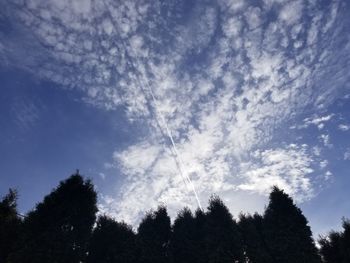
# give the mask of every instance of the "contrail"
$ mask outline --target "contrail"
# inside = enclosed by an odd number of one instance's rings
[[[178,151],[172,135],[167,123],[163,115],[158,110],[157,103],[158,105],[158,103],[155,97],[152,89],[150,85],[148,87],[155,106],[156,111],[158,112],[161,119],[166,129],[167,134],[170,140],[174,151],[180,163],[179,168],[181,175],[186,178],[188,182],[191,187],[196,199],[198,205],[201,210],[202,210],[202,207],[196,190],[192,181],[186,171],[184,170],[185,166],[182,160],[181,156]]]
[[[203,209],[196,190],[194,185],[191,179],[187,173],[185,169],[185,166],[177,148],[176,144],[174,140],[170,129],[166,121],[164,116],[158,109],[158,102],[155,96],[152,88],[146,80],[145,82],[138,77],[138,82],[140,83],[140,87],[144,93],[145,93],[144,87],[141,86],[146,86],[152,99],[155,111],[155,118],[157,119],[159,114],[159,116],[163,125],[158,125],[161,130],[162,130],[162,126],[165,127],[166,132],[168,137],[170,140],[175,157],[175,161],[176,160],[178,164],[177,166],[179,170],[181,177],[183,178],[186,185],[188,187],[192,190],[195,196],[198,206],[202,211]],[[132,60],[132,56],[131,58],[126,49],[125,51],[130,61],[130,63],[135,72],[137,72],[142,73],[138,70],[137,70]],[[147,99],[147,94],[145,94],[145,96]],[[158,120],[157,121],[159,124]]]
[[[145,91],[144,86],[148,88],[149,93],[151,96],[153,101],[155,112],[155,117],[159,127],[161,131],[162,136],[164,136],[162,129],[162,125],[159,124],[158,117],[158,113],[162,123],[165,128],[167,135],[170,140],[176,163],[179,170],[180,174],[184,181],[187,187],[189,185],[194,194],[199,208],[203,211],[197,192],[193,183],[191,179],[185,170],[185,166],[176,145],[171,132],[163,114],[158,110],[158,102],[155,96],[152,88],[146,80],[145,82],[138,77],[136,73],[136,77],[140,85],[140,88],[144,94],[147,100],[147,95]],[[115,27],[119,35],[126,55],[129,59],[130,66],[133,68],[134,72],[142,73],[138,70],[136,68],[133,61],[133,56],[130,56],[128,50],[120,33],[118,27]]]

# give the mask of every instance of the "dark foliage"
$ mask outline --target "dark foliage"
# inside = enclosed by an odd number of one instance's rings
[[[242,247],[241,238],[236,221],[233,218],[228,209],[224,204],[218,197],[215,196],[210,199],[208,209],[206,216],[206,222],[205,226],[206,240],[205,239],[206,246],[207,262],[210,263],[241,262],[243,262],[243,251]]]
[[[87,260],[88,263],[112,263],[116,262],[131,263],[135,263],[137,259],[136,240],[136,236],[131,227],[124,223],[120,223],[106,216],[102,216],[98,218],[96,226],[93,231],[91,239],[90,238],[89,252]]]
[[[18,215],[17,210],[17,191],[10,189],[8,194],[4,197],[2,199],[0,203],[0,262],[6,262],[6,261],[10,254],[14,250],[20,231],[21,221]]]
[[[171,225],[170,218],[165,207],[164,206],[160,206],[157,211],[148,213],[139,225],[137,237],[139,252],[139,263],[161,263],[168,262],[170,258],[168,252],[169,243],[171,232]]]
[[[350,222],[344,219],[342,232],[330,232],[330,234],[319,239],[320,251],[316,249],[308,222],[300,210],[286,193],[276,187],[271,191],[269,203],[263,216],[258,214],[250,215],[241,214],[238,221],[235,220],[221,199],[215,196],[210,199],[207,211],[197,210],[194,215],[187,207],[180,211],[172,225],[165,206],[161,206],[155,211],[149,212],[141,221],[136,234],[130,226],[105,216],[99,216],[96,222],[96,193],[91,182],[76,174],[63,181],[30,212],[22,220],[17,211],[17,192],[12,190],[0,200],[0,263],[116,263],[275,263],[350,263]]]
[[[174,262],[192,263],[196,262],[196,255],[195,251],[198,251],[197,245],[198,245],[196,238],[196,223],[195,219],[192,214],[192,213],[189,209],[185,208],[178,215],[175,221],[174,221],[172,234],[170,242],[170,248],[171,256]]]
[[[319,241],[320,247],[321,245],[320,252],[324,262],[329,263],[346,263],[350,262],[350,221],[343,219],[343,232],[336,232],[334,231],[330,232],[328,236],[322,237]]]
[[[271,254],[273,262],[298,263],[316,263],[321,262],[316,247],[312,238],[312,233],[306,219],[299,208],[294,204],[292,199],[285,193],[276,187],[275,186],[270,195],[270,200],[265,212],[263,222],[263,233],[268,249]]]
[[[76,263],[84,260],[86,255],[88,242],[95,219],[95,215],[97,211],[96,202],[96,194],[93,186],[90,181],[83,179],[79,174],[75,174],[60,183],[60,185],[44,198],[43,202],[38,204],[34,210],[29,212],[23,223],[23,230],[22,239],[19,243],[16,251],[11,258],[11,262],[26,263],[34,263],[60,262],[65,263],[72,262]]]
[[[243,244],[243,248],[245,255],[245,259],[247,262],[262,263],[269,263],[273,262],[270,252],[266,244],[265,238],[263,232],[263,217],[257,213],[252,216],[250,215],[245,215],[241,214],[239,219],[239,228],[242,236]]]

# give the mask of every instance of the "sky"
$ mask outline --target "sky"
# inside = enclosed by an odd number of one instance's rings
[[[100,211],[135,226],[146,212],[162,204],[166,204],[172,218],[184,205],[194,210],[199,206],[206,207],[208,198],[215,193],[222,198],[236,219],[240,212],[263,212],[272,186],[277,185],[291,195],[307,216],[315,236],[340,227],[342,216],[350,217],[349,178],[350,158],[350,4],[347,0],[218,0],[214,1],[176,0],[161,1],[63,0],[0,0],[0,193],[4,195],[10,186],[19,190],[19,208],[22,213],[29,211],[62,180],[79,169],[81,174],[92,179],[98,192]]]

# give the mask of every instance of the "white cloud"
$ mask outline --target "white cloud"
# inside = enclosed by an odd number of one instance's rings
[[[321,134],[319,137],[319,139],[324,145],[325,146],[329,148],[333,147],[333,146],[330,142],[330,138],[329,134]]]
[[[345,124],[342,124],[338,125],[339,130],[343,131],[347,131],[350,130],[350,125]]]
[[[311,198],[313,195],[313,190],[311,181],[308,175],[314,171],[311,167],[313,160],[311,155],[308,155],[307,146],[290,145],[284,149],[271,149],[263,151],[257,151],[252,155],[256,158],[248,166],[247,170],[242,173],[243,178],[247,181],[237,186],[241,189],[252,191],[267,195],[271,190],[272,186],[276,185],[292,195],[296,200],[300,201]]]
[[[328,170],[325,174],[325,180],[327,180],[327,181],[331,179],[333,175],[333,173],[329,171]]]
[[[105,174],[101,172],[100,171],[99,175],[103,181],[104,179],[105,181],[106,175],[107,174]]]
[[[326,160],[324,160],[320,162],[320,168],[323,169],[328,166],[328,161]]]
[[[325,126],[325,124],[331,120],[335,115],[333,114],[327,114],[329,115],[321,116],[317,116],[317,115],[312,117],[306,118],[302,121],[304,122],[302,125],[296,126],[296,128],[301,129],[303,129],[309,127],[310,125],[314,125],[320,130],[322,130]]]
[[[303,8],[303,1],[299,1],[298,0],[294,1],[290,1],[285,5],[283,7],[281,11],[279,16],[281,20],[285,21],[289,25],[297,23],[301,19]]]
[[[344,160],[350,160],[350,149],[349,148],[345,151],[344,156]]]

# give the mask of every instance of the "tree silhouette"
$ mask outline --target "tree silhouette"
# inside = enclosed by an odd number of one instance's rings
[[[241,239],[237,224],[230,213],[228,209],[224,204],[221,199],[215,196],[210,199],[208,208],[208,212],[206,214],[206,224],[205,228],[206,238],[205,236],[206,250],[207,262],[210,263],[240,262],[244,261]]]
[[[221,199],[215,195],[210,199],[207,211],[197,210],[194,215],[187,207],[180,211],[172,225],[165,206],[161,206],[155,211],[147,213],[139,225],[137,235],[128,224],[118,222],[106,215],[100,216],[96,222],[96,193],[92,184],[77,173],[63,181],[30,212],[21,220],[17,211],[17,192],[12,190],[0,200],[0,263],[107,263],[259,263],[321,263],[320,253],[324,263],[350,263],[350,220],[343,220],[343,230],[339,232],[331,232],[319,240],[320,250],[318,251],[312,238],[312,234],[306,218],[288,195],[276,187],[271,191],[268,205],[263,216],[258,214],[250,215],[241,214],[237,223]]]
[[[325,263],[346,263],[350,262],[350,221],[343,219],[343,231],[339,232],[331,231],[327,237],[323,237],[319,240],[320,248],[320,252]]]
[[[17,193],[14,189],[9,189],[9,193],[3,197],[0,203],[0,262],[5,262],[10,254],[14,251],[16,243],[18,243],[20,230],[21,221],[18,215],[17,210]]]
[[[170,218],[165,207],[164,206],[160,206],[157,211],[148,213],[143,219],[140,224],[138,230],[137,238],[140,251],[139,259],[141,263],[163,263],[169,260],[168,250],[170,237],[171,233],[171,225]]]
[[[195,220],[194,225],[195,235],[194,240],[195,244],[195,248],[193,253],[195,257],[194,263],[203,263],[207,262],[206,247],[206,235],[207,237],[206,230],[206,215],[202,210],[198,209],[197,209],[195,213],[194,220]]]
[[[170,243],[171,255],[173,262],[192,263],[196,262],[196,253],[197,247],[195,218],[193,217],[192,213],[188,208],[184,208],[183,210],[178,213],[177,217],[174,222],[173,227],[173,231]]]
[[[292,199],[284,192],[276,187],[274,187],[269,198],[269,203],[265,211],[264,218],[264,234],[268,248],[272,255],[273,262],[298,263],[315,263],[320,261],[314,242],[312,238],[312,233],[306,219],[299,208],[294,204]]]
[[[135,248],[136,246],[136,236],[131,227],[124,223],[120,223],[106,216],[102,216],[98,218],[96,226],[93,231],[90,241],[87,263],[112,263],[116,262],[127,263],[135,263],[136,261],[137,252]]]
[[[269,263],[273,262],[273,261],[266,245],[265,239],[263,235],[263,217],[256,213],[253,216],[249,215],[245,215],[241,214],[239,219],[239,228],[242,235],[243,246],[246,262],[261,263]]]
[[[11,262],[19,262],[23,263],[30,262],[40,263],[55,262],[59,263],[68,262],[76,263],[82,261],[86,255],[88,242],[95,219],[95,214],[97,210],[96,203],[96,193],[93,186],[89,180],[85,180],[78,174],[74,174],[66,180],[61,182],[58,187],[45,197],[43,202],[37,204],[35,209],[28,214],[23,223],[23,240],[18,247],[18,250],[13,257]]]

